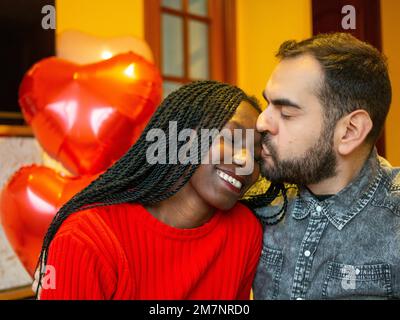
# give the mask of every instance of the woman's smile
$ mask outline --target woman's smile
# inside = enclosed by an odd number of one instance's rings
[[[228,188],[236,193],[241,193],[242,187],[245,184],[243,180],[243,177],[239,177],[232,173],[224,170],[219,169],[215,169],[218,176],[224,183]]]

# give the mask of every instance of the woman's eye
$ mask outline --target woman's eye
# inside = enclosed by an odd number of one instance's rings
[[[284,119],[289,119],[292,117],[288,115],[286,115],[281,113],[281,118]]]

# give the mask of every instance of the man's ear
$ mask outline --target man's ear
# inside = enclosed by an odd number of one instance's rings
[[[339,154],[343,155],[347,155],[351,153],[365,141],[373,126],[373,123],[369,114],[366,110],[358,109],[340,119],[336,127],[337,140],[337,149]]]

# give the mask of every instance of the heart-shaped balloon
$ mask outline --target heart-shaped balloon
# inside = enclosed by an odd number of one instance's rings
[[[0,196],[0,221],[4,229],[6,235],[10,243],[23,265],[30,275],[34,274],[35,269],[41,249],[44,236],[54,216],[64,203],[65,203],[75,194],[80,191],[98,176],[64,177],[53,170],[42,166],[31,165],[22,168],[16,172],[4,187]]]
[[[34,65],[26,74],[20,86],[19,100],[25,119],[31,126],[36,138],[47,153],[52,157],[61,162],[64,167],[74,174],[94,174],[104,170],[123,155],[137,139],[161,100],[161,78],[158,70],[154,65],[135,53],[127,53],[118,55],[105,61],[87,65],[79,65],[54,57],[43,60]]]

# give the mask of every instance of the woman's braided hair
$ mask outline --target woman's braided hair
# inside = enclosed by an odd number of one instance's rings
[[[179,191],[189,180],[200,164],[187,163],[169,164],[168,160],[164,164],[150,164],[146,158],[146,151],[153,142],[149,142],[146,138],[149,131],[154,128],[161,129],[166,135],[165,156],[169,156],[168,147],[169,125],[170,121],[176,121],[178,134],[182,129],[192,129],[199,133],[201,129],[214,129],[221,130],[233,115],[241,102],[246,101],[261,112],[258,102],[253,98],[248,96],[240,89],[234,86],[214,81],[197,81],[185,85],[168,95],[160,105],[137,141],[121,158],[96,179],[62,206],[53,219],[44,239],[37,267],[39,271],[39,278],[36,296],[38,294],[43,274],[43,270],[47,262],[49,246],[61,225],[71,214],[81,210],[102,206],[125,203],[138,203],[144,205],[154,204],[170,197]],[[213,141],[209,141],[207,149],[198,147],[198,159],[203,159]],[[177,150],[187,142],[178,140]]]
[[[264,192],[260,194],[248,196],[241,200],[242,203],[251,208],[257,217],[264,226],[269,225],[274,225],[280,222],[285,216],[287,208],[288,203],[287,194],[287,189],[283,183],[270,183],[269,188]],[[283,205],[278,211],[267,216],[260,214],[257,209],[263,208],[270,203],[280,195],[283,197]]]

